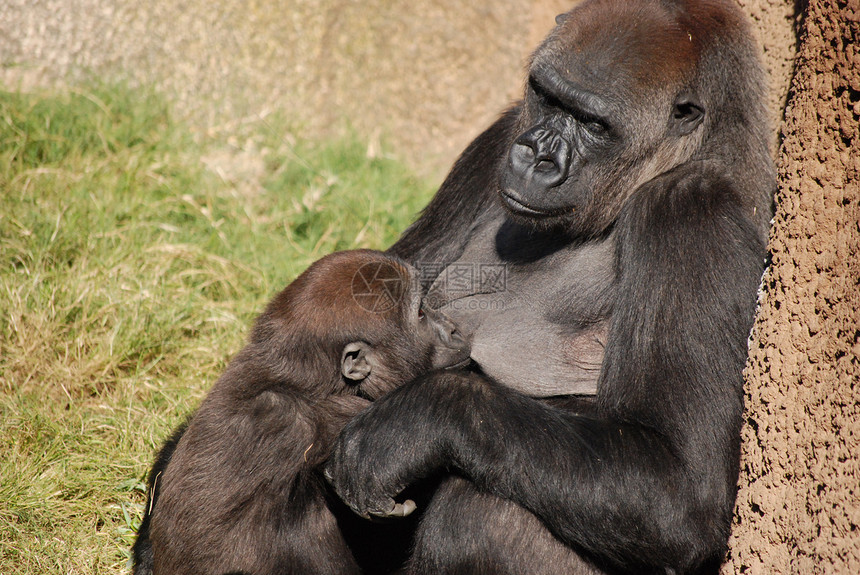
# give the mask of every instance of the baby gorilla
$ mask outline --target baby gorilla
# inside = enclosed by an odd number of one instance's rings
[[[233,359],[189,423],[164,473],[153,480],[158,492],[150,527],[155,574],[178,575],[232,573],[276,574],[344,574],[359,571],[327,503],[327,484],[319,470],[343,425],[376,398],[423,373],[468,362],[470,347],[447,318],[422,306],[420,287],[412,268],[400,260],[375,251],[359,250],[331,254],[314,264],[274,298],[256,322],[246,347]],[[399,504],[391,514],[409,514],[410,506]]]

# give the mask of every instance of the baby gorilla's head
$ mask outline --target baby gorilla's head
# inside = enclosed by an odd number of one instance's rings
[[[353,250],[333,253],[315,262],[273,300],[257,322],[252,339],[282,340],[284,349],[299,349],[307,356],[298,359],[318,363],[314,369],[327,375],[319,381],[331,381],[334,385],[330,392],[350,392],[374,399],[430,370],[464,365],[469,362],[470,347],[451,321],[440,312],[424,307],[416,270],[398,258],[374,250]]]

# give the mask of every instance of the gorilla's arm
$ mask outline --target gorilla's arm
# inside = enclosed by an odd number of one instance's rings
[[[565,543],[626,566],[645,566],[659,556],[670,564],[681,564],[691,542],[699,539],[692,512],[685,518],[684,504],[688,499],[681,464],[658,434],[638,425],[626,425],[590,412],[567,413],[474,374],[440,373],[417,381],[387,396],[348,424],[326,470],[340,496],[359,514],[386,516],[395,506],[394,496],[414,479],[442,470],[469,478],[479,489],[512,500],[533,512]]]
[[[514,107],[503,114],[497,121],[481,134],[463,151],[440,188],[418,218],[387,251],[412,263],[423,262],[442,264],[456,260],[462,252],[468,240],[471,227],[480,214],[502,209],[497,198],[499,168],[497,164],[505,157],[515,134],[515,126],[519,111],[519,107]]]
[[[730,523],[738,467],[739,435],[742,413],[742,373],[756,290],[763,267],[764,246],[750,218],[753,210],[738,199],[731,186],[706,164],[698,162],[677,169],[639,189],[616,225],[621,236],[616,261],[619,285],[595,408],[572,413],[555,408],[474,375],[440,374],[416,381],[380,400],[346,427],[326,470],[341,497],[360,514],[387,514],[398,491],[417,479],[445,469],[467,477],[480,489],[514,501],[533,512],[561,539],[575,548],[615,565],[633,569],[664,566],[682,570],[721,557]]]

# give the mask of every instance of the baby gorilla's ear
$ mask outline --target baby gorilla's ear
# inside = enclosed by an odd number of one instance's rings
[[[344,377],[353,382],[360,382],[370,375],[372,369],[369,357],[372,352],[372,346],[365,342],[359,341],[349,343],[344,347],[341,360],[341,370]]]

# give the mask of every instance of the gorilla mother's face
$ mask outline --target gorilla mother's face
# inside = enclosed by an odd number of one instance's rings
[[[662,14],[620,21],[604,13],[611,9],[598,0],[581,6],[559,20],[559,26],[532,57],[520,121],[520,132],[511,147],[500,177],[500,194],[504,206],[515,219],[539,226],[559,227],[588,236],[602,232],[614,221],[629,195],[644,183],[690,158],[702,138],[689,138],[702,122],[705,110],[696,94],[687,85],[688,71],[695,68],[696,55],[687,35]],[[614,22],[613,27],[601,26],[601,22]]]

